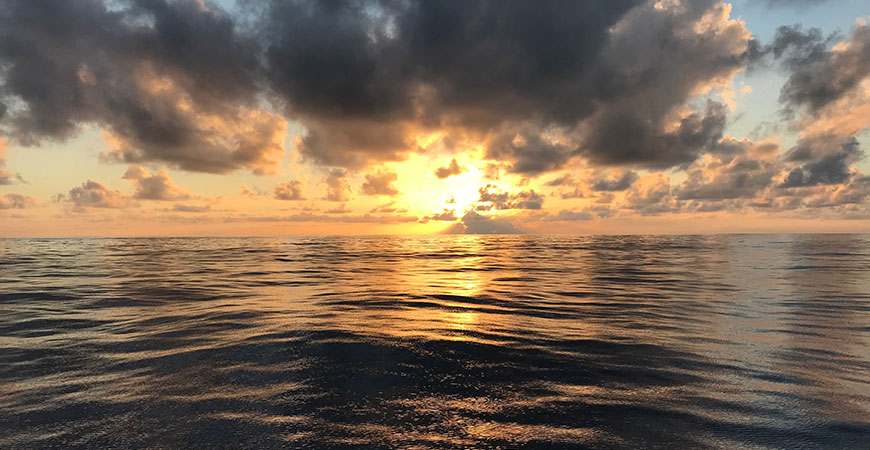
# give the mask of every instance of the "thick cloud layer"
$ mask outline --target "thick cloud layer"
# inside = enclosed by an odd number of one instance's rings
[[[613,0],[605,2],[565,0],[399,1],[388,0],[272,1],[239,17],[230,16],[214,4],[190,0],[132,0],[108,6],[99,0],[37,2],[12,0],[0,6],[0,57],[4,62],[1,92],[3,133],[21,144],[67,139],[87,123],[101,127],[111,150],[104,159],[132,163],[159,162],[185,170],[220,173],[246,167],[260,173],[274,170],[284,155],[285,118],[300,122],[306,130],[297,145],[305,159],[330,166],[359,167],[372,162],[397,160],[418,149],[416,135],[434,129],[484,142],[487,158],[506,161],[511,172],[534,175],[558,169],[578,155],[598,163],[666,167],[689,163],[718,141],[724,125],[724,108],[716,103],[692,109],[688,100],[728,81],[745,63],[750,36],[741,22],[728,19],[730,7],[716,0],[670,1]]]
[[[3,133],[21,144],[36,144],[45,140],[64,140],[76,134],[85,123],[102,127],[112,150],[106,159],[127,162],[162,162],[185,170],[220,173],[246,167],[258,172],[272,171],[285,153],[281,145],[286,126],[283,118],[256,108],[258,53],[255,43],[239,34],[230,16],[194,1],[139,0],[121,3],[121,9],[110,9],[99,0],[33,2],[24,0],[11,0],[0,5],[0,58],[3,68],[0,87],[0,103],[5,114],[0,114]]]

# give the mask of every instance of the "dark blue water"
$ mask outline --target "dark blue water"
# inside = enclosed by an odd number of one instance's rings
[[[836,235],[783,236],[579,237],[506,236],[112,239],[0,239],[0,448],[23,448],[870,448],[870,236]]]

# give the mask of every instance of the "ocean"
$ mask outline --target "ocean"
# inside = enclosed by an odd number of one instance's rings
[[[435,449],[690,448],[870,448],[870,235],[573,236],[508,236],[0,239],[0,448],[431,448]]]

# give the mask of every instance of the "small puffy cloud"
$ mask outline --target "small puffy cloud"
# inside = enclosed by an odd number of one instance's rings
[[[274,190],[274,198],[280,200],[302,200],[304,199],[302,191],[302,183],[299,181],[293,180],[295,181],[283,182],[276,186]]]
[[[92,179],[89,179],[80,186],[75,187],[70,190],[66,196],[60,196],[59,199],[66,202],[71,203],[77,208],[126,208],[134,205],[133,200],[121,191],[112,189],[100,182]]]
[[[460,166],[454,157],[448,166],[444,167],[440,167],[435,171],[435,175],[440,179],[445,179],[451,176],[458,175],[464,172],[464,168]]]
[[[137,199],[148,200],[167,201],[186,200],[191,198],[191,194],[186,190],[174,184],[168,175],[166,171],[162,170],[151,174],[139,165],[131,165],[122,178],[132,183],[135,188],[133,197]]]
[[[339,202],[344,202],[350,199],[350,186],[346,179],[348,174],[346,170],[340,169],[333,169],[327,173],[327,176],[321,181],[326,184],[327,192],[324,199],[328,201]]]
[[[362,186],[362,192],[366,195],[378,195],[393,196],[398,194],[400,192],[392,185],[397,179],[397,174],[392,172],[383,172],[379,171],[374,174],[366,174],[365,177],[366,181]]]
[[[10,193],[0,197],[0,210],[5,209],[24,209],[32,207],[36,205],[36,200],[32,197],[16,193]]]
[[[520,234],[523,233],[511,223],[504,219],[494,218],[481,215],[473,211],[469,211],[462,217],[460,222],[452,226],[444,232],[448,234]]]

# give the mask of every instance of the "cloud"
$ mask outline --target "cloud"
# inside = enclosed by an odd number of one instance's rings
[[[853,30],[849,40],[831,47],[831,43],[836,35],[825,37],[819,29],[812,28],[805,30],[799,25],[779,28],[772,44],[764,48],[764,52],[780,62],[789,72],[789,76],[781,91],[780,99],[789,113],[793,113],[797,110],[804,110],[813,115],[818,115],[825,108],[858,88],[861,82],[870,76],[870,61],[866,56],[870,49],[870,24],[859,22]]]
[[[842,145],[840,152],[825,154],[817,160],[809,162],[798,168],[792,169],[780,187],[784,188],[807,187],[821,184],[830,185],[846,183],[852,175],[849,165],[864,156],[856,139],[852,138]],[[791,152],[791,156],[796,159],[801,149]]]
[[[302,200],[304,199],[302,191],[302,183],[299,181],[293,180],[295,181],[283,182],[276,186],[274,190],[274,198],[280,200]]]
[[[468,211],[461,219],[461,221],[445,230],[445,234],[520,234],[523,233],[507,220],[484,216],[472,211]]]
[[[638,179],[638,174],[632,171],[627,171],[619,175],[615,178],[611,177],[605,178],[596,178],[590,181],[592,191],[609,192],[623,191],[629,189],[633,183]]]
[[[263,191],[256,187],[250,188],[246,184],[242,184],[238,194],[251,198],[254,198],[260,196],[264,196],[268,194],[267,192]]]
[[[6,152],[6,143],[4,139],[0,138],[0,185],[10,185],[17,182],[27,184],[27,183],[19,173],[13,173],[5,169],[6,161],[5,162]]]
[[[340,169],[332,169],[322,181],[327,185],[327,193],[324,199],[328,201],[343,202],[349,200],[350,192],[350,186],[346,179],[347,175],[347,171]]]
[[[32,197],[17,193],[10,193],[0,197],[0,210],[9,209],[24,209],[32,207],[36,205],[36,200]]]
[[[457,217],[455,214],[455,210],[444,209],[441,213],[434,214],[430,216],[423,217],[420,221],[420,223],[427,223],[430,221],[456,221]]]
[[[455,158],[450,161],[452,162],[446,167],[441,167],[435,170],[435,175],[440,179],[445,179],[451,176],[458,175],[464,172],[464,168],[460,167]]]
[[[211,211],[211,205],[189,205],[177,204],[173,206],[172,210],[177,212],[192,213],[203,213]]]
[[[384,172],[378,171],[377,173],[364,175],[366,180],[362,187],[362,193],[366,195],[377,195],[394,196],[400,192],[395,188],[393,184],[397,179],[397,174],[392,172]]]
[[[489,184],[479,189],[479,198],[478,202],[485,203],[489,203],[488,207],[498,210],[520,209],[541,210],[543,203],[543,196],[532,190],[515,193],[506,192],[494,185]]]
[[[576,153],[575,149],[556,142],[548,141],[537,135],[531,134],[520,135],[501,134],[488,145],[486,157],[490,159],[505,160],[512,162],[507,171],[513,173],[534,176],[561,168]]]
[[[70,190],[66,196],[60,195],[59,200],[71,203],[77,208],[126,208],[134,205],[135,203],[130,197],[118,190],[111,189],[102,183],[93,179],[89,179],[80,186],[75,187]]]
[[[668,176],[660,174],[650,174],[640,178],[626,194],[624,208],[634,211],[642,215],[656,215],[678,211],[679,207],[671,194],[672,190]]]
[[[191,1],[142,0],[109,6],[98,0],[77,1],[49,0],[38,5],[33,2],[9,2],[0,9],[0,58],[5,62],[0,99],[5,113],[0,118],[6,135],[23,145],[35,145],[45,140],[65,140],[75,135],[86,123],[102,128],[111,151],[105,159],[131,163],[160,162],[185,170],[222,174],[243,167],[261,173],[274,171],[284,154],[282,143],[286,125],[281,117],[256,108],[258,52],[255,41],[240,34],[232,18],[212,5]]]
[[[569,174],[564,174],[545,183],[546,186],[553,187],[559,187],[565,185],[569,185],[573,186],[575,183],[573,177]]]
[[[246,216],[230,217],[223,219],[227,222],[281,222],[326,223],[359,223],[382,224],[397,224],[415,222],[419,219],[415,216],[397,215],[374,215],[370,214],[356,215],[323,215],[307,213],[285,216]]]
[[[555,216],[549,216],[546,220],[555,221],[586,221],[593,220],[594,216],[590,212],[584,211],[576,211],[562,210]]]
[[[780,172],[781,168],[774,159],[780,151],[779,145],[771,141],[756,143],[747,140],[739,141],[730,138],[722,144],[731,148],[712,154],[706,159],[697,161],[686,170],[686,180],[673,192],[677,199],[712,202],[737,199],[750,199],[755,197],[771,184],[774,177]]]
[[[167,201],[186,200],[191,198],[190,192],[176,185],[169,177],[166,171],[162,170],[150,175],[145,169],[138,165],[132,165],[128,169],[121,178],[131,182],[135,188],[133,197],[137,199],[148,200]]]
[[[438,129],[448,141],[470,140],[485,147],[485,154],[511,172],[531,176],[557,170],[578,156],[603,164],[665,168],[691,163],[721,137],[726,107],[712,103],[692,110],[692,99],[726,85],[748,62],[750,35],[742,21],[730,19],[730,6],[716,0],[674,1],[615,0],[604,2],[552,0],[540,2],[391,0],[322,2],[313,0],[269,1],[234,18],[215,2],[135,0],[128,3],[50,0],[43,2],[13,2],[0,9],[0,56],[7,65],[0,98],[4,134],[25,145],[70,138],[85,124],[102,128],[109,149],[104,160],[137,164],[160,163],[187,171],[227,173],[244,167],[258,173],[274,173],[285,155],[283,144],[288,118],[306,129],[296,143],[303,160],[327,166],[357,168],[385,161],[399,161],[420,150],[417,137]]]

